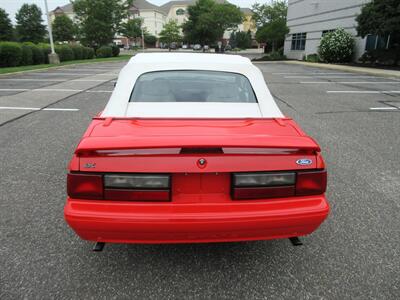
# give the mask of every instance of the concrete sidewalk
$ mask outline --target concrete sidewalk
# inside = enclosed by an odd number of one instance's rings
[[[400,71],[380,69],[376,68],[358,67],[354,66],[338,65],[333,64],[313,63],[301,61],[283,61],[284,63],[289,64],[306,65],[304,66],[322,68],[349,72],[353,72],[373,75],[378,76],[391,77],[395,77],[400,78]]]

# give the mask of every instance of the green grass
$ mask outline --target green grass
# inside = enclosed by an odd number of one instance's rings
[[[26,66],[10,67],[0,68],[0,74],[6,74],[24,71],[37,70],[50,68],[69,65],[80,64],[96,63],[105,62],[122,61],[130,59],[133,56],[129,55],[121,55],[117,57],[105,58],[100,58],[81,60],[75,60],[71,61],[63,62],[57,65],[58,64],[48,64],[34,65]]]

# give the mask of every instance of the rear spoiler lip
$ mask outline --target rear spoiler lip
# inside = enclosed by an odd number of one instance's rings
[[[83,138],[76,149],[75,154],[79,155],[86,152],[100,150],[117,150],[140,149],[175,148],[209,148],[213,147],[236,148],[279,148],[303,150],[320,152],[321,150],[318,144],[311,138],[307,136],[272,136],[254,135],[245,137],[239,136],[147,136],[149,137],[138,136],[134,137],[130,136],[104,137],[87,137]]]

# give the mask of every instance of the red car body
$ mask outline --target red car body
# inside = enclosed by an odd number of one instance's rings
[[[264,240],[302,236],[313,233],[328,216],[329,206],[325,197],[326,183],[326,172],[319,145],[305,134],[293,120],[288,118],[258,119],[176,119],[107,118],[95,117],[81,140],[69,165],[68,184],[68,196],[65,208],[65,220],[82,239],[98,242],[127,243],[184,243]],[[138,178],[144,174],[161,174],[160,177],[168,178],[168,185],[160,189],[128,189],[108,188],[105,179],[110,173],[119,176],[134,174]],[[236,186],[239,174],[246,176],[273,176],[277,180],[292,176],[293,184],[266,186]]]

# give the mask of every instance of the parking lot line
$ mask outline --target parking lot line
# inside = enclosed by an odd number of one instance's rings
[[[48,89],[44,88],[32,89],[13,89],[9,88],[11,89],[0,89],[0,92],[4,91],[11,92],[15,91],[16,92],[24,91],[39,92],[77,92],[96,93],[111,93],[114,91],[110,90],[87,90],[87,91],[80,89]]]
[[[318,72],[306,72],[302,73],[290,72],[284,72],[280,73],[271,73],[274,75],[351,75],[348,73],[343,72],[339,73],[335,73],[329,72],[330,73]]]
[[[23,110],[38,111],[42,110],[43,111],[79,111],[79,109],[71,108],[42,108],[24,107],[0,107],[0,110]]]
[[[300,84],[400,84],[400,81],[386,81],[382,82],[376,81],[300,81]]]
[[[351,75],[343,76],[339,76],[333,75],[335,76],[325,75],[320,76],[318,75],[313,75],[311,76],[285,76],[283,77],[288,79],[303,78],[312,78],[319,77],[324,78],[341,79],[359,78],[376,78],[378,77],[370,76],[366,76],[368,75],[362,76],[357,76]]]
[[[370,110],[399,110],[399,108],[393,107],[372,107],[374,108],[370,108]]]
[[[400,91],[365,91],[359,90],[361,91],[342,91],[338,90],[340,91],[325,91],[328,93],[341,93],[358,94],[379,94],[390,93],[395,94],[400,93]]]

